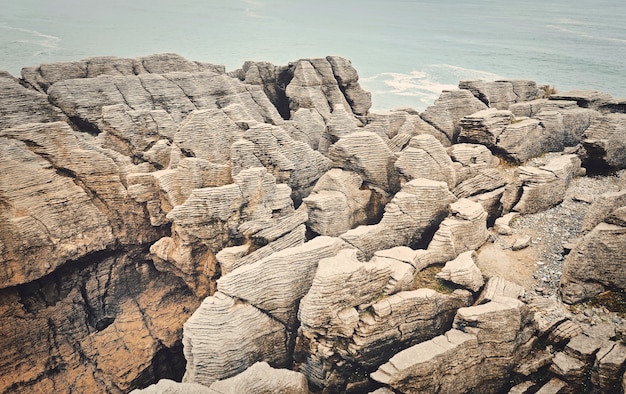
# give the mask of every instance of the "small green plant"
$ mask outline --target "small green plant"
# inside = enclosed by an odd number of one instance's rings
[[[440,293],[446,294],[450,294],[455,291],[458,287],[451,283],[440,279],[435,276],[441,271],[442,265],[434,265],[424,269],[416,274],[413,287],[414,289],[423,288],[429,288],[434,290]]]

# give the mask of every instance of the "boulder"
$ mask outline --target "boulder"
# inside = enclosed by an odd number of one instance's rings
[[[598,109],[608,102],[612,101],[612,96],[605,93],[592,90],[573,90],[562,93],[555,93],[550,96],[550,100],[557,100],[572,101],[576,102],[579,107],[584,108]]]
[[[450,146],[450,141],[445,134],[428,123],[420,117],[418,113],[409,108],[399,108],[386,113],[369,113],[365,120],[364,130],[373,132],[381,136],[386,135],[389,142],[390,148],[395,154],[402,150],[413,136],[426,134],[434,136],[443,146]]]
[[[421,118],[447,136],[448,140],[452,143],[456,142],[461,130],[459,123],[462,118],[469,115],[487,108],[485,104],[473,96],[470,91],[464,89],[460,90],[443,91],[439,98],[435,101],[434,105],[430,106],[421,114]]]
[[[401,151],[394,165],[396,170],[400,177],[400,181],[401,185],[416,178],[424,178],[447,183],[450,190],[456,185],[455,172],[452,162],[446,151],[436,138],[427,134],[412,137],[407,148]]]
[[[466,116],[459,121],[460,129],[459,142],[466,142],[483,144],[495,152],[502,154],[508,160],[517,163],[522,163],[533,157],[537,157],[548,151],[558,151],[563,149],[563,129],[548,128],[539,119],[523,118],[516,119],[510,111],[490,108]]]
[[[183,349],[187,364],[183,382],[199,383],[208,386],[214,382],[234,376],[244,371],[258,361],[265,361],[277,368],[285,367],[289,364],[288,335],[284,325],[247,303],[217,292],[213,296],[207,297],[183,326]]]
[[[360,226],[341,235],[340,238],[360,250],[365,259],[369,259],[376,251],[391,248],[397,246],[409,246],[419,243],[426,234],[434,229],[448,213],[450,203],[456,200],[445,183],[419,178],[405,184],[386,207],[382,219],[377,225]]]
[[[19,80],[7,74],[0,74],[0,112],[2,115],[0,118],[0,130],[28,123],[36,123],[62,121],[66,120],[65,115],[57,108],[49,103],[46,95],[24,87],[20,85]]]
[[[605,220],[614,211],[626,205],[626,190],[622,190],[617,192],[606,192],[597,197],[588,210],[584,217],[582,225],[582,231],[587,232],[591,231],[596,226]]]
[[[565,302],[572,303],[579,302],[593,297],[608,289],[622,290],[626,288],[626,276],[622,267],[626,262],[622,247],[626,241],[626,227],[605,222],[601,222],[590,232],[582,238],[566,258],[560,283],[560,294]]]
[[[130,392],[133,394],[216,394],[216,392],[207,386],[196,383],[186,383],[178,382],[168,379],[161,379],[156,383],[151,385],[143,389],[136,389]]]
[[[476,263],[478,258],[475,251],[468,251],[458,255],[454,260],[447,262],[440,272],[437,274],[437,278],[445,280],[466,288],[474,292],[478,292],[482,287],[484,283],[482,274]]]
[[[539,97],[543,92],[539,89],[534,81],[524,80],[497,81],[468,80],[459,82],[459,88],[471,91],[474,96],[479,99],[486,105],[491,108],[495,108],[499,110],[506,110],[513,104],[520,102],[525,102],[533,100]]]
[[[586,152],[586,156],[584,160],[585,167],[597,170],[601,170],[606,168],[613,169],[621,169],[626,168],[626,142],[623,131],[626,126],[626,114],[608,114],[597,118],[592,121],[590,126],[584,133],[582,137],[582,144]]]
[[[611,392],[619,392],[622,381],[619,376],[623,373],[626,363],[626,345],[619,342],[610,342],[598,351],[595,363],[593,367],[591,378],[592,383],[602,392],[610,393]]]
[[[492,155],[488,148],[481,144],[457,143],[448,148],[448,152],[455,168],[456,178],[457,185],[480,174],[484,170],[493,168],[499,163],[499,159]]]
[[[550,160],[546,165],[539,167],[532,167],[526,166],[520,167],[516,170],[521,184],[521,195],[517,203],[513,206],[513,210],[520,213],[534,213],[543,211],[556,205],[563,201],[565,191],[573,177],[577,174],[580,167],[580,159],[575,155],[563,155]]]
[[[506,280],[500,277],[494,276],[489,278],[475,304],[478,305],[492,301],[497,297],[506,297],[516,299],[521,299],[526,294],[526,290],[521,286],[515,283]]]

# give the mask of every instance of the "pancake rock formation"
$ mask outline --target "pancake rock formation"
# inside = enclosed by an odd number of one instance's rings
[[[250,61],[230,72],[220,65],[191,61],[173,53],[128,59],[103,57],[23,68],[20,79],[0,71],[0,371],[0,393],[56,392],[157,393],[448,393],[623,392],[626,384],[626,270],[626,142],[625,101],[594,91],[557,92],[530,80],[461,81],[457,89],[447,90],[422,113],[407,107],[374,114],[370,94],[360,87],[358,73],[347,59],[335,56],[297,60],[286,65]]]

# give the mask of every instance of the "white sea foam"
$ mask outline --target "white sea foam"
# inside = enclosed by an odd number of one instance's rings
[[[0,29],[24,33],[28,37],[22,37],[12,40],[12,43],[32,45],[42,48],[37,50],[33,53],[34,56],[38,56],[43,54],[47,54],[59,47],[59,43],[61,42],[61,38],[53,35],[41,33],[41,32],[34,30],[4,25],[0,25]]]
[[[605,41],[609,42],[613,42],[621,44],[626,44],[626,39],[611,37],[601,36],[592,34],[582,31],[575,30],[566,28],[565,27],[551,24],[545,26],[546,27],[566,33],[593,40]]]

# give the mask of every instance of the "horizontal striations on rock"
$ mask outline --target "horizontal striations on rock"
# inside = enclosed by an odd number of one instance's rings
[[[308,213],[308,220],[307,224],[310,229],[320,235],[337,236],[353,228],[358,225],[367,223],[371,216],[376,215],[376,211],[370,204],[373,191],[362,188],[363,179],[356,173],[335,168],[324,174],[317,182],[310,195],[303,199]]]
[[[237,375],[258,361],[265,361],[278,368],[285,367],[289,364],[287,332],[284,325],[265,314],[253,306],[240,300],[234,299],[218,292],[204,300],[200,306],[183,326],[183,340],[184,352],[187,363],[184,382],[193,382],[209,385],[216,381]]]
[[[587,165],[592,167],[608,167],[614,169],[621,169],[626,168],[626,139],[624,135],[624,130],[626,127],[626,114],[609,114],[596,118],[582,136],[582,144],[586,151],[587,156],[585,159]]]
[[[269,314],[290,328],[296,327],[298,306],[301,298],[306,295],[313,281],[320,260],[334,256],[341,250],[350,246],[338,238],[321,236],[303,244],[280,251],[254,263],[242,266],[223,276],[217,282],[217,287],[219,291],[228,295],[242,299]]]
[[[446,182],[451,190],[456,184],[456,176],[452,161],[443,146],[431,135],[426,134],[413,137],[409,142],[407,148],[401,151],[398,158],[395,163],[395,167],[400,176],[400,182],[402,184],[417,178],[423,178]]]
[[[63,113],[57,108],[49,103],[48,99],[45,95],[23,87],[18,80],[8,75],[0,74],[0,130],[28,123],[33,123],[62,121],[66,119]]]
[[[457,200],[449,190],[446,183],[419,178],[405,184],[386,207],[382,219],[377,225],[360,226],[341,235],[342,239],[362,252],[367,260],[377,251],[403,245],[410,246],[423,240],[424,235],[433,230],[449,212],[449,204]]]
[[[456,142],[461,130],[458,122],[464,117],[487,108],[487,106],[479,100],[468,90],[452,90],[450,91],[443,91],[439,98],[435,101],[434,105],[430,106],[421,114],[421,118],[445,134],[451,143]]]
[[[470,81],[462,81],[458,84],[460,89],[466,89],[472,92],[474,96],[484,102],[487,106],[501,110],[506,110],[513,104],[520,102],[527,102],[536,99],[545,92],[539,89],[534,81],[524,80],[498,81],[493,82],[478,80],[472,80]]]
[[[229,394],[252,393],[267,393],[308,394],[308,384],[305,376],[298,372],[282,369],[273,368],[265,362],[257,362],[240,374],[230,378],[214,382],[210,387],[212,393]]]

